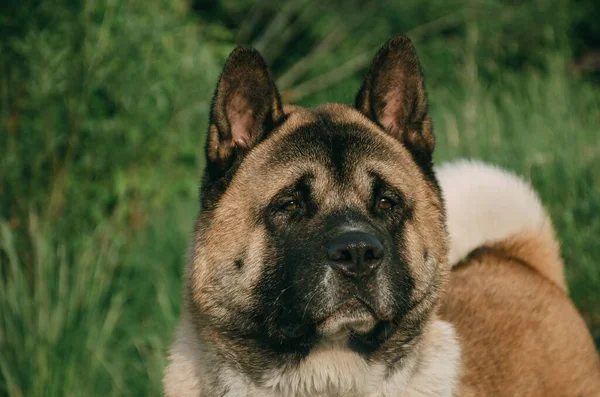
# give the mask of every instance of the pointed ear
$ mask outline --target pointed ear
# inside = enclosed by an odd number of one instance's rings
[[[245,47],[237,47],[230,55],[226,62],[214,95],[211,109],[209,133],[207,143],[207,159],[213,170],[223,173],[262,139],[266,136],[269,131],[282,121],[284,115],[279,94],[266,64],[258,51]]]
[[[377,53],[355,101],[356,108],[400,141],[411,152],[418,163],[429,166],[435,143],[430,118],[427,107],[427,101],[423,77],[415,49],[409,38],[405,36],[396,36],[388,41]]]

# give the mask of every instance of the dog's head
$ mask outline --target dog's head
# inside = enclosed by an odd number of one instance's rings
[[[353,106],[330,104],[313,109],[284,106],[261,54],[247,47],[234,50],[227,61],[214,96],[206,151],[207,163],[202,188],[202,210],[197,223],[188,276],[188,307],[206,328],[228,340],[282,356],[285,352],[303,356],[321,339],[343,339],[349,348],[371,356],[383,349],[390,338],[397,337],[407,343],[418,335],[433,310],[447,273],[445,233],[442,202],[431,163],[434,140],[421,71],[414,47],[407,37],[395,37],[378,52]]]

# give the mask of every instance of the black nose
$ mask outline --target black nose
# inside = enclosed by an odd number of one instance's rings
[[[380,241],[374,236],[365,232],[352,231],[340,235],[331,242],[328,248],[328,255],[334,269],[346,276],[356,279],[362,279],[371,276],[379,265],[384,254],[384,248]]]

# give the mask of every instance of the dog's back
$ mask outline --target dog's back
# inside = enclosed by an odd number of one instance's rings
[[[600,361],[586,325],[569,298],[565,281],[563,265],[551,221],[533,190],[519,178],[496,168],[479,163],[463,161],[442,166],[437,172],[444,195],[450,239],[450,261],[454,266],[446,295],[442,300],[441,317],[456,326],[463,353],[459,395],[530,396],[600,396]]]

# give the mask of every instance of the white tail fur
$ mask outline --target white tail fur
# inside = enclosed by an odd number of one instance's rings
[[[461,160],[454,162],[443,164],[435,170],[440,183],[447,213],[447,225],[450,238],[449,263],[453,266],[473,250],[487,243],[511,241],[511,246],[524,261],[533,261],[532,266],[563,288],[565,288],[563,265],[551,221],[536,193],[528,183],[514,174],[494,166],[477,161]]]

